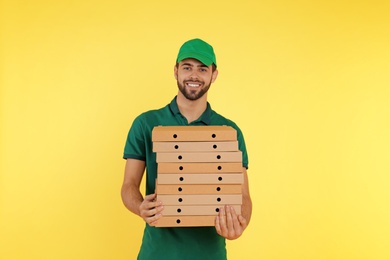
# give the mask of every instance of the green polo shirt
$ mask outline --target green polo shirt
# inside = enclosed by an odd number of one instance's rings
[[[199,119],[188,124],[187,119],[180,113],[175,96],[171,103],[160,109],[148,111],[138,116],[134,121],[128,134],[123,156],[124,160],[130,158],[146,161],[146,194],[154,193],[155,189],[155,180],[157,177],[157,171],[156,154],[152,152],[152,129],[156,126],[215,125],[226,125],[231,126],[237,130],[237,139],[239,143],[239,148],[242,152],[242,157],[243,167],[248,168],[248,158],[244,138],[242,132],[234,122],[220,115],[211,109],[209,102],[206,109]],[[141,260],[184,260],[205,260],[209,259],[218,260],[226,259],[226,250],[225,239],[217,234],[215,227],[191,227],[169,228],[160,228],[152,227],[146,224],[141,247],[138,257]]]

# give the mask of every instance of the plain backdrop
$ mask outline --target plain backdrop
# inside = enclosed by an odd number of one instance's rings
[[[0,260],[135,259],[140,245],[144,222],[126,210],[121,201],[120,192],[125,162],[122,157],[126,136],[134,118],[142,112],[167,105],[178,91],[172,71],[178,50],[184,41],[198,37],[213,44],[217,56],[219,76],[209,91],[209,100],[213,109],[236,122],[245,134],[249,156],[249,178],[253,204],[253,213],[250,225],[240,240],[228,241],[229,259],[300,260],[381,260],[390,259],[390,41],[390,1],[262,1],[129,1],[96,1],[2,0],[0,8],[1,35],[0,56],[0,153]]]

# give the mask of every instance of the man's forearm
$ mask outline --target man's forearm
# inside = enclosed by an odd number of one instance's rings
[[[245,167],[243,171],[244,177],[244,181],[242,193],[243,197],[242,212],[242,216],[246,219],[248,224],[249,224],[252,212],[252,203],[249,190],[249,186],[248,175]]]
[[[134,188],[130,186],[123,186],[121,192],[122,200],[126,208],[135,214],[139,216],[140,216],[140,212],[139,208],[143,200],[143,197],[138,188]]]
[[[249,224],[251,218],[252,210],[252,205],[251,198],[248,196],[244,194],[243,197],[242,212],[242,216],[246,219],[248,224]]]

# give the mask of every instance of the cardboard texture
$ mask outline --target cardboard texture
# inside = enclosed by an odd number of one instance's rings
[[[167,205],[203,205],[216,204],[222,206],[226,204],[233,205],[242,204],[242,195],[238,194],[230,195],[232,194],[210,195],[206,195],[203,194],[199,195],[157,195],[157,200],[163,201],[164,206]]]
[[[238,141],[231,141],[229,142],[153,142],[153,152],[177,152],[200,151],[205,152],[209,151],[211,152],[214,151],[238,151]]]
[[[160,184],[242,184],[244,180],[242,172],[237,174],[227,173],[229,174],[161,174],[158,178]]]
[[[215,224],[215,220],[216,216],[207,215],[205,216],[164,216],[158,220],[155,226],[158,227],[191,227],[210,226],[214,226]]]
[[[235,152],[195,152],[197,153],[191,152],[185,152],[177,153],[179,152],[167,153],[156,153],[156,159],[157,163],[164,162],[242,162],[242,151],[237,151]]]
[[[242,185],[240,184],[214,185],[210,184],[190,185],[178,185],[170,184],[164,185],[159,183],[156,187],[156,194],[193,194],[191,195],[199,194],[242,194]]]
[[[244,181],[242,161],[242,153],[238,148],[237,133],[235,129],[229,126],[159,126],[154,128],[152,132],[153,150],[156,154],[157,170],[156,191],[158,200],[162,201],[164,207],[162,218],[158,220],[156,227],[179,227],[214,226],[215,220],[220,208],[227,204],[232,206],[241,215],[242,199],[242,185]]]
[[[187,173],[240,173],[244,170],[241,162],[231,163],[226,163],[158,163],[158,174],[171,173],[182,173],[180,174]]]
[[[152,134],[152,142],[165,141],[174,141],[178,142],[189,141],[235,141],[237,138],[237,133],[235,129],[229,126],[158,126],[153,129]]]
[[[174,216],[181,216],[185,215],[190,216],[195,216],[212,215],[217,216],[220,210],[221,205],[204,205],[182,206],[177,206],[172,205],[168,206],[164,206],[164,213],[165,215]],[[241,205],[231,205],[234,209],[237,212],[241,212]]]

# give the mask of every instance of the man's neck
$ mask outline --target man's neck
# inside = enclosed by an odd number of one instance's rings
[[[198,119],[203,113],[206,110],[207,106],[207,93],[206,93],[200,98],[196,100],[189,100],[182,95],[179,90],[179,92],[177,96],[177,103],[180,113],[187,119],[188,123],[190,123]]]

